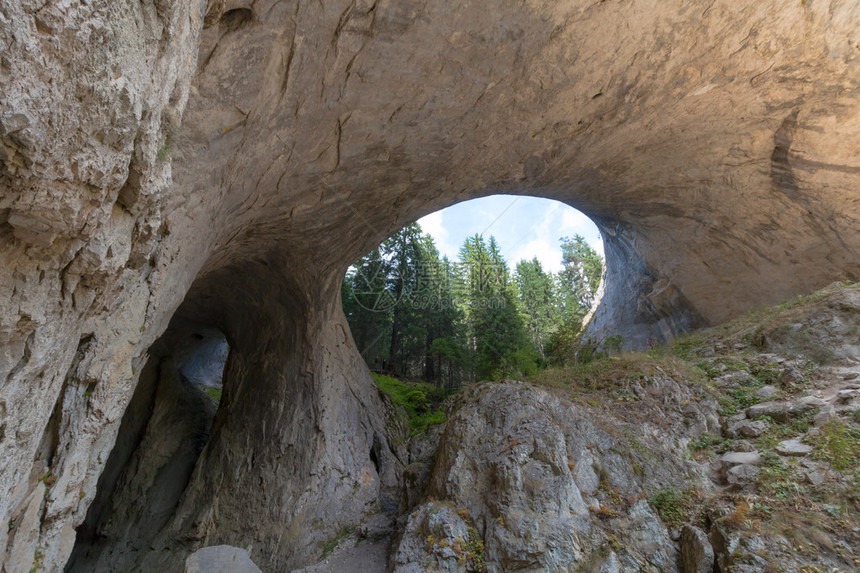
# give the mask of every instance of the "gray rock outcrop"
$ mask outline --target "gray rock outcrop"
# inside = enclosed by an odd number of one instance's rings
[[[480,560],[490,572],[529,570],[575,571],[587,565],[595,570],[615,564],[623,570],[677,571],[677,548],[651,506],[643,499],[664,488],[679,487],[697,471],[672,455],[674,440],[682,436],[665,431],[638,428],[613,417],[597,416],[544,390],[511,381],[504,384],[480,384],[465,391],[444,432],[428,494],[434,501],[427,501],[411,513],[393,559],[395,571],[471,571],[480,546]]]
[[[682,573],[714,573],[715,557],[713,549],[706,533],[694,526],[686,525],[682,528],[680,540],[680,550],[682,561]]]

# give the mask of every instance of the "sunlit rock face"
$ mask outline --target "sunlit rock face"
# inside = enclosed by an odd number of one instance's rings
[[[339,281],[348,264],[408,221],[457,201],[494,193],[531,194],[561,200],[591,215],[604,232],[608,262],[606,294],[590,328],[594,337],[620,333],[628,345],[640,347],[839,279],[860,277],[860,97],[860,6],[853,2],[693,2],[680,8],[655,1],[412,2],[407,0],[312,2],[158,0],[53,4],[0,0],[0,412],[0,523],[0,553],[8,568],[32,568],[31,556],[50,571],[68,561],[151,347],[177,321],[224,332],[231,349],[224,375],[224,394],[209,440],[155,542],[158,555],[138,555],[126,563],[181,562],[187,552],[207,544],[254,545],[254,559],[265,569],[300,565],[340,525],[386,505],[398,468],[385,435],[382,408],[339,307]],[[335,513],[339,523],[318,520]]]

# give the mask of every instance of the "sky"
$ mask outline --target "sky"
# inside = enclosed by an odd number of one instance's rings
[[[488,197],[466,201],[428,215],[418,221],[424,231],[433,237],[441,255],[446,255],[452,260],[457,260],[459,249],[466,237],[479,233],[488,239],[490,235],[494,235],[512,271],[520,260],[530,260],[536,256],[546,271],[558,272],[562,268],[559,238],[581,234],[597,252],[603,255],[603,245],[597,228],[590,219],[575,209],[557,201],[523,196],[495,195]]]

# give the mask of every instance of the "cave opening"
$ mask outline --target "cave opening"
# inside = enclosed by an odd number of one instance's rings
[[[125,570],[133,563],[135,556],[154,543],[157,534],[169,523],[209,437],[222,394],[225,368],[230,350],[226,335],[216,327],[190,320],[177,313],[167,330],[150,348],[136,388],[123,417],[118,435],[99,480],[96,497],[90,507],[85,520],[77,529],[75,548],[66,567],[66,571]]]
[[[177,569],[188,552],[201,545],[229,544],[242,547],[255,543],[268,551],[284,545],[283,537],[311,539],[315,542],[288,545],[289,551],[271,551],[279,567],[306,559],[326,538],[354,521],[354,516],[373,511],[396,511],[399,496],[397,463],[386,435],[382,405],[366,369],[354,349],[337,297],[340,281],[296,276],[280,251],[276,250],[200,270],[160,339],[152,345],[98,485],[97,496],[80,528],[66,571]],[[242,516],[260,515],[281,525],[255,530]]]

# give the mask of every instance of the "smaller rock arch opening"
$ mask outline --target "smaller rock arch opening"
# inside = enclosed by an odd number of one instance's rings
[[[213,327],[201,325],[191,329],[190,336],[185,345],[174,349],[174,360],[181,376],[193,385],[202,390],[208,395],[219,402],[223,386],[224,371],[230,348],[225,335],[219,330]]]
[[[279,249],[249,253],[245,244],[240,256],[212,261],[194,281],[162,337],[149,350],[150,356],[126,415],[92,509],[79,534],[69,571],[116,570],[174,570],[197,547],[212,545],[255,546],[255,560],[276,570],[288,570],[312,555],[337,532],[356,523],[357,516],[396,509],[399,492],[396,458],[385,434],[383,405],[351,342],[338,305],[338,275],[321,280],[291,272],[294,268]],[[220,384],[224,391],[219,404],[212,399]]]
[[[117,439],[100,478],[95,499],[83,524],[78,528],[75,548],[67,566],[67,571],[124,570],[130,567],[139,553],[147,549],[159,531],[169,523],[209,437],[221,397],[224,372],[229,353],[229,343],[219,328],[175,317],[168,329],[149,349],[149,357],[140,373],[139,382],[123,417]]]

